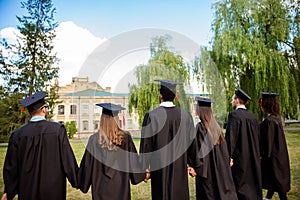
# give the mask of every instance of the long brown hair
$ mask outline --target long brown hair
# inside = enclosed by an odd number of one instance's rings
[[[213,144],[216,145],[220,144],[225,141],[223,133],[219,125],[215,119],[213,115],[211,107],[201,106],[197,105],[197,112],[199,117],[201,121],[207,129],[208,133],[211,137]]]
[[[271,97],[269,98],[262,98],[262,105],[261,105],[263,109],[263,111],[269,114],[272,114],[278,116],[280,113],[280,107],[278,99],[275,97]]]
[[[102,148],[106,148],[109,150],[117,150],[122,144],[122,143],[126,136],[126,133],[119,127],[119,123],[118,125],[119,120],[118,116],[116,116],[114,117],[110,115],[102,114],[100,120],[100,128],[98,132],[99,134],[99,143]]]

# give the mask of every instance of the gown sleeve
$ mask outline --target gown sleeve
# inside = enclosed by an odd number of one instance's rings
[[[271,156],[273,144],[274,142],[274,138],[275,128],[276,124],[274,122],[270,121],[267,121],[262,124],[264,125],[260,127],[261,129],[261,137],[263,137],[263,143],[262,141],[263,147],[262,145],[263,150],[263,154],[269,158]]]
[[[147,113],[144,118],[142,125],[141,137],[140,146],[140,156],[142,168],[144,171],[149,168],[149,164],[151,157],[150,159],[151,152],[153,152],[152,140],[151,133],[152,135],[151,120],[149,113]],[[148,153],[150,154],[147,154]]]
[[[78,165],[68,139],[65,127],[63,126],[62,125],[60,129],[61,143],[61,156],[62,160],[63,168],[66,174],[66,176],[72,186],[73,187],[77,188],[78,186],[77,179]]]
[[[130,179],[132,184],[135,185],[139,183],[145,179],[146,175],[146,173],[139,173],[143,171],[142,170],[141,164],[139,161],[139,159],[136,148],[130,135],[128,134],[127,138],[128,136],[129,150],[127,151],[131,152],[129,155],[129,159],[130,159],[129,163],[130,167]]]
[[[18,194],[18,185],[19,181],[18,170],[18,148],[16,143],[14,140],[14,134],[11,135],[9,142],[7,152],[5,159],[3,170],[4,183],[5,185],[4,193],[7,193],[7,199],[13,199],[16,194]]]
[[[188,129],[189,138],[189,142],[191,142],[190,146],[189,146],[187,151],[188,159],[188,165],[194,168],[194,169],[199,167],[200,165],[200,164],[197,152],[198,147],[196,137],[196,128],[195,130],[194,125],[191,125]]]
[[[78,186],[80,190],[84,193],[87,193],[91,184],[92,184],[92,174],[94,158],[91,154],[90,152],[92,149],[91,150],[92,143],[90,138],[86,149],[81,161],[79,170],[78,175]]]
[[[204,126],[200,123],[198,123],[196,129],[196,136],[197,150],[198,166],[195,168],[196,174],[204,178],[207,178],[208,176],[209,160],[209,156],[208,156],[211,146],[210,140],[208,137],[207,131]]]
[[[232,113],[230,113],[228,119],[228,124],[226,130],[225,138],[227,145],[230,158],[232,158],[235,148],[238,137],[239,129],[240,128],[238,119],[235,118]]]

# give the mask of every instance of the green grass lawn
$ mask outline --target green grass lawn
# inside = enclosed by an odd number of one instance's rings
[[[300,131],[285,131],[288,145],[289,151],[291,170],[291,180],[292,186],[291,190],[288,194],[289,200],[300,200]],[[150,182],[146,183],[143,182],[139,184],[131,186],[131,192],[133,200],[147,200],[151,199],[151,191]],[[71,187],[68,182],[67,191],[67,199],[72,200],[91,199],[91,194],[90,190],[87,194],[84,194],[78,190]],[[74,153],[79,164],[85,149],[85,144],[80,142],[73,142],[71,143]],[[190,177],[189,180],[190,189],[190,193],[191,199],[195,199],[195,179]],[[0,169],[2,173],[4,158],[5,156],[7,147],[0,147]],[[2,195],[4,188],[3,180],[3,176],[0,172],[0,194]],[[137,149],[139,146],[139,139],[134,139]],[[276,193],[272,200],[279,200],[278,196]],[[267,191],[263,191],[264,193]]]

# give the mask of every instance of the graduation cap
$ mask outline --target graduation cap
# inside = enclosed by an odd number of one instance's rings
[[[274,98],[280,95],[278,93],[264,92],[260,93],[262,94],[262,98]]]
[[[44,105],[46,104],[45,100],[44,98],[48,96],[45,92],[41,91],[39,91],[21,100],[20,101],[21,104],[28,109],[29,112],[32,112],[40,108]]]
[[[126,109],[118,105],[110,103],[100,103],[95,105],[102,107],[103,108],[102,110],[102,114],[104,114],[112,116],[117,116],[120,110],[124,110]]]
[[[207,98],[200,97],[196,97],[195,99],[197,102],[199,106],[204,107],[211,107],[211,103],[214,103],[214,100]]]
[[[174,94],[176,94],[176,87],[178,84],[182,84],[180,82],[176,82],[168,80],[154,80],[160,82],[160,91],[162,91],[166,90],[166,89],[170,91]]]
[[[242,90],[243,89],[238,88],[235,92],[235,95],[239,98],[245,101],[251,100],[251,98],[247,93]]]

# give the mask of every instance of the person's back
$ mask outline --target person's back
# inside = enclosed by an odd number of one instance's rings
[[[232,174],[236,189],[237,193],[239,199],[262,199],[261,176],[260,157],[259,134],[259,125],[257,120],[255,116],[249,111],[244,106],[250,97],[246,98],[243,98],[245,94],[242,90],[238,90],[234,96],[232,104],[236,109],[229,114],[225,137],[227,143],[229,155],[233,162],[231,163],[232,167]],[[242,91],[243,93],[239,92]]]
[[[126,108],[110,103],[101,103],[95,105],[102,107],[102,114],[100,118],[100,124],[98,132],[90,136],[86,149],[82,158],[78,175],[78,182],[80,190],[85,193],[89,192],[90,185],[92,189],[92,196],[93,200],[101,200],[105,199],[114,200],[127,200],[131,199],[130,184],[137,184],[145,179],[146,175],[145,172],[142,173],[136,149],[130,133],[121,129],[119,126],[119,120],[118,115],[119,111]]]
[[[131,137],[127,131],[127,134],[118,150],[114,151],[109,151],[111,150],[101,148],[99,144],[99,134],[97,133],[90,136],[89,141],[80,165],[80,169],[78,175],[79,187],[83,193],[87,193],[92,185],[92,196],[94,200],[108,199],[113,200],[127,200],[131,198],[130,188],[131,184],[137,184],[145,179],[145,173],[133,173],[136,172],[140,172],[140,169],[134,169],[138,159],[135,160],[134,157],[129,153],[137,154],[137,152]]]
[[[237,200],[237,197],[235,188],[229,163],[229,157],[226,143],[224,138],[223,133],[212,112],[211,105],[214,101],[208,98],[196,97],[197,104],[196,111],[199,117],[200,121],[197,125],[196,128],[197,155],[199,156],[200,165],[194,169],[196,172],[196,199],[217,200]]]
[[[143,140],[141,142],[141,146],[140,153],[150,153],[150,157],[145,161],[150,165],[151,173],[152,199],[189,199],[188,185],[187,164],[187,149],[189,137],[189,131],[193,131],[193,128],[191,118],[186,111],[177,107],[168,108],[160,107],[146,114],[143,127],[147,127],[142,133]],[[151,132],[146,129],[150,128]]]
[[[189,148],[195,136],[193,120],[190,114],[184,110],[176,106],[172,102],[175,96],[176,90],[175,88],[177,83],[166,81],[162,81],[160,91],[161,103],[159,107],[147,113],[144,117],[142,128],[142,136],[140,146],[140,151],[142,159],[142,164],[144,168],[151,171],[151,176],[152,199],[174,200],[178,199],[182,200],[189,199],[187,166],[188,160],[188,151],[193,151]]]
[[[76,167],[70,168],[75,159],[70,148],[65,128],[60,124],[43,120],[42,121],[30,122],[13,133],[10,140],[11,147],[8,152],[4,169],[4,174],[11,172],[11,168],[14,165],[9,165],[9,160],[16,159],[19,167],[14,172],[20,175],[19,179],[15,188],[19,199],[66,199],[66,173],[72,186],[76,188]],[[5,183],[10,183],[10,176],[5,175],[7,182]]]
[[[5,187],[5,193],[7,193],[7,198],[12,199],[17,193],[20,200],[56,199],[61,200],[66,199],[66,176],[73,187],[77,187],[77,175],[78,167],[73,152],[69,143],[65,127],[61,124],[53,122],[46,121],[45,118],[47,112],[45,103],[43,98],[47,95],[44,93],[37,93],[28,99],[30,100],[35,98],[39,100],[39,102],[30,103],[28,107],[30,113],[33,113],[30,122],[14,132],[10,138],[4,165],[3,172]]]
[[[275,192],[277,192],[280,200],[287,200],[287,192],[291,189],[290,182],[290,166],[289,159],[288,150],[280,114],[280,106],[279,101],[277,97],[279,93],[262,92],[262,97],[260,100],[260,105],[261,109],[267,116],[260,125],[260,135],[261,149],[262,157],[261,155],[262,177],[262,188],[267,189],[267,193],[263,200],[267,200],[271,199]]]
[[[259,156],[260,158],[259,139],[259,125],[257,120],[255,116],[250,111],[243,109],[238,109],[232,112],[231,111],[229,118],[231,119],[231,123],[229,126],[232,131],[231,132],[236,131],[236,138],[232,138],[232,140],[227,142],[230,149],[230,153],[234,161],[234,165],[232,167],[233,171],[237,167],[244,169],[250,168],[246,171],[256,174],[255,170],[258,170],[260,167]],[[232,142],[234,139],[237,143]],[[255,153],[253,156],[253,152]],[[236,165],[239,164],[239,166]],[[255,178],[257,177],[252,177]]]
[[[236,138],[230,138],[237,141],[233,144],[232,140],[228,140],[227,143],[230,148],[229,150],[231,154],[240,154],[244,152],[249,152],[250,154],[250,149],[252,149],[259,153],[259,125],[257,120],[253,113],[248,110],[240,108],[231,112],[229,115],[228,119],[230,119],[230,123],[229,123],[227,128],[230,132],[231,134],[234,130],[236,133]],[[250,146],[251,145],[242,146],[242,144],[247,144],[248,140],[251,144],[255,144]]]
[[[274,115],[270,115],[260,124],[261,130],[261,136],[262,154],[263,152],[262,159],[262,178],[263,188],[272,190],[277,192],[278,191],[284,193],[288,192],[290,189],[290,170],[288,150],[284,132],[281,121],[280,117]]]
[[[151,111],[146,114],[145,118],[150,117],[148,118],[152,120],[151,121],[152,132],[150,136],[154,136],[158,141],[154,144],[158,145],[153,147],[154,150],[157,150],[165,146],[171,142],[175,136],[179,137],[180,131],[182,131],[180,126],[185,126],[190,124],[191,120],[191,116],[184,110],[179,107],[176,106],[172,107],[165,107],[161,106]],[[144,121],[143,127],[149,125],[148,122]]]

